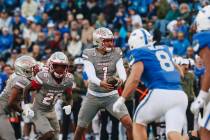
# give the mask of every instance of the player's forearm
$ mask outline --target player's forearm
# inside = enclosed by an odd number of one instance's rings
[[[4,108],[5,113],[8,114],[12,111],[10,110],[14,110],[20,113],[24,111],[23,110],[20,105],[15,102],[11,103],[7,103],[9,104]]]
[[[64,97],[63,100],[63,105],[65,106],[69,105],[73,105],[73,99],[71,98]]]
[[[202,57],[206,70],[205,68],[205,73],[203,78],[202,81],[201,86],[201,90],[206,91],[204,92],[208,92],[208,91],[210,87],[210,63],[209,59],[210,51],[207,47],[203,49],[202,49],[200,53],[201,59]]]
[[[69,96],[65,98],[64,105],[71,105],[72,107],[73,103],[73,98],[72,100],[71,96]]]
[[[131,91],[135,90],[138,85],[140,81],[141,74],[143,73],[144,66],[142,62],[139,62],[135,63],[132,67],[132,68],[131,72],[126,82],[125,87],[122,94],[122,97],[126,98],[130,96],[129,95],[133,92]]]
[[[72,93],[72,88],[70,87],[66,89],[63,95],[64,97],[63,102],[64,100],[64,105],[72,105],[73,104]]]
[[[13,103],[15,104],[10,104],[8,107],[13,110],[18,111],[16,112],[22,113],[23,111],[23,110],[20,105]]]
[[[203,78],[201,88],[202,90],[208,92],[208,91],[210,87],[210,70],[206,70],[206,71]]]
[[[22,108],[20,106],[17,101],[19,96],[21,96],[22,93],[23,95],[23,89],[17,86],[15,86],[11,89],[11,93],[12,93],[10,97],[8,99],[8,103],[5,109],[8,110],[14,110],[18,112],[22,112]]]
[[[92,77],[88,80],[95,84],[99,86],[100,86],[100,84],[101,80],[95,76],[96,77],[92,76],[90,76]]]
[[[119,59],[116,65],[117,72],[119,76],[120,79],[123,80],[124,83],[126,81],[127,75],[123,64],[123,60],[121,59]]]
[[[131,93],[135,90],[138,85],[140,81],[138,80],[133,80],[130,78],[128,78],[127,83],[126,81],[125,87],[122,94],[122,97],[127,98],[129,97]]]
[[[88,80],[92,82],[93,83],[94,83],[99,86],[100,86],[100,84],[101,80],[96,76],[95,69],[93,65],[90,61],[84,61],[85,69],[85,71],[88,77]]]

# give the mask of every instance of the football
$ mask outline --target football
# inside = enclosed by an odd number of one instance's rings
[[[110,84],[115,88],[119,87],[118,86],[118,80],[114,77],[112,76],[107,78],[107,83]]]

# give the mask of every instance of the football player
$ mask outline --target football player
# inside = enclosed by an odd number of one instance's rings
[[[209,140],[210,138],[210,95],[208,92],[208,91],[210,87],[210,62],[209,60],[210,52],[210,6],[210,4],[199,11],[195,19],[195,23],[197,28],[197,32],[193,37],[194,50],[197,52],[202,59],[206,68],[204,76],[201,83],[201,89],[198,96],[191,106],[191,110],[195,115],[199,113],[200,109],[204,107],[203,117],[200,120],[199,118],[199,123],[200,127],[201,127],[199,132],[201,140]]]
[[[47,140],[58,139],[58,134],[60,130],[59,124],[56,115],[54,108],[54,106],[56,102],[59,97],[65,97],[63,110],[64,109],[66,114],[69,115],[71,112],[71,106],[72,102],[71,98],[71,94],[73,82],[73,78],[71,74],[67,72],[68,68],[68,59],[66,55],[64,53],[60,52],[55,52],[55,53],[51,55],[49,62],[49,71],[44,70],[37,73],[37,74],[33,80],[31,81],[31,85],[30,89],[38,91],[37,92],[34,101],[33,106],[30,110],[31,112],[34,111],[34,117],[29,114],[28,117],[33,117],[32,119],[36,127],[36,130],[39,135],[39,140]]]
[[[93,44],[96,45],[96,48],[88,49],[84,50],[83,54],[85,70],[87,74],[89,82],[88,87],[87,95],[83,102],[79,112],[77,128],[76,129],[74,140],[81,140],[85,130],[96,114],[101,108],[105,108],[108,111],[115,117],[120,120],[125,127],[127,131],[127,136],[129,140],[133,139],[132,138],[132,122],[125,104],[123,104],[120,112],[113,112],[112,107],[114,102],[119,98],[118,93],[116,89],[113,85],[107,82],[108,77],[111,77],[117,73],[120,77],[116,80],[118,85],[122,83],[122,82],[126,80],[126,74],[125,69],[123,65],[122,54],[121,50],[118,47],[114,48],[113,37],[113,33],[107,28],[102,27],[97,29],[93,32]]]
[[[24,95],[28,93],[28,88],[26,88],[30,85],[30,81],[33,75],[34,71],[34,67],[36,66],[36,62],[35,59],[29,56],[24,55],[20,57],[15,61],[14,65],[15,71],[10,77],[5,88],[1,94],[0,97],[0,139],[7,140],[16,140],[14,131],[12,127],[7,118],[7,114],[9,114],[12,110],[20,113],[24,111],[23,110],[20,105],[24,98]],[[27,104],[26,107],[27,109]]]
[[[159,45],[161,46],[155,46],[151,36],[149,32],[142,28],[133,31],[130,36],[128,42],[131,52],[131,59],[130,64],[132,65],[131,72],[127,81],[121,97],[117,100],[113,106],[113,110],[118,113],[123,105],[126,99],[139,84],[140,80],[148,87],[150,91],[143,100],[138,106],[135,112],[133,122],[133,136],[135,140],[147,140],[147,133],[146,128],[147,124],[158,119],[163,116],[164,116],[166,124],[166,133],[169,140],[181,140],[182,138],[181,134],[183,126],[185,122],[185,115],[188,101],[186,95],[183,91],[180,84],[180,75],[172,61],[172,57],[167,46]]]

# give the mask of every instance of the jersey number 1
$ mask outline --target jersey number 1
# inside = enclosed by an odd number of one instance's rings
[[[164,52],[166,51],[159,50],[161,51],[157,51],[155,54],[157,58],[160,63],[161,68],[166,71],[168,72],[173,71],[174,71],[174,66],[168,54],[169,53]]]
[[[107,76],[108,67],[103,67],[103,69],[102,69],[104,72],[103,78],[104,80],[108,77]]]

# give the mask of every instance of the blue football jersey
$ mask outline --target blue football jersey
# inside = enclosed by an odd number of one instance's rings
[[[145,47],[137,49],[132,50],[130,53],[131,53],[130,58],[130,63],[133,64],[140,61],[143,62],[144,66],[144,71],[142,75],[141,79],[144,83],[149,89],[157,89],[155,88],[162,89],[181,90],[180,79],[180,75],[178,71],[176,69],[174,65],[172,60],[172,56],[167,46],[160,45],[162,46],[157,46]]]
[[[210,48],[210,31],[203,31],[205,32],[200,32],[195,34],[193,37],[193,47],[194,51],[198,53],[202,48],[206,47]]]

